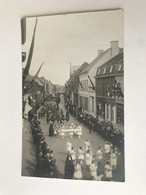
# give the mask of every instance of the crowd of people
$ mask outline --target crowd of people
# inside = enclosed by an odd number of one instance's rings
[[[98,133],[98,135],[102,136],[104,139],[110,142],[115,146],[119,148],[123,153],[124,150],[124,136],[121,132],[121,131],[113,127],[112,123],[108,121],[99,121],[98,117],[95,117],[88,113],[89,112],[83,111],[81,107],[77,107],[76,105],[71,103],[67,97],[65,97],[65,106],[66,108],[72,116],[73,115],[79,121],[88,127],[90,133],[92,133],[92,131],[94,131]]]
[[[49,136],[51,137],[60,134],[61,136],[61,130],[65,128],[64,126],[65,122],[69,121],[69,113],[67,110],[65,114],[62,109],[59,106],[57,101],[56,100],[48,99],[41,107],[38,111],[38,119],[46,119],[46,122],[49,126]]]
[[[61,176],[57,168],[56,159],[53,158],[53,152],[47,144],[44,137],[43,132],[40,126],[40,121],[37,120],[37,111],[34,109],[33,109],[29,111],[29,115],[28,115],[31,126],[33,141],[36,147],[36,163],[35,172],[35,176],[40,177],[56,178],[60,178]]]
[[[39,109],[35,107],[29,112],[28,117],[31,124],[32,135],[33,137],[33,141],[36,147],[36,161],[35,176],[42,177],[54,178],[77,179],[86,179],[83,173],[85,168],[88,171],[89,179],[99,181],[104,180],[108,181],[112,180],[113,172],[117,167],[117,156],[120,155],[121,146],[123,145],[123,138],[116,137],[113,133],[113,129],[112,124],[106,122],[102,123],[95,118],[82,111],[80,108],[76,108],[72,106],[65,102],[66,114],[64,114],[63,110],[59,106],[59,101],[48,99],[43,102]],[[90,132],[95,131],[100,135],[106,139],[104,147],[99,146],[97,151],[93,151],[91,144],[87,139],[85,142],[85,146],[80,146],[79,148],[75,148],[72,144],[70,140],[66,143],[66,147],[67,155],[65,163],[64,176],[59,173],[57,166],[56,160],[53,156],[53,152],[45,141],[45,137],[41,128],[40,123],[41,125],[40,119],[45,119],[48,125],[49,129],[48,135],[51,137],[61,133],[60,132],[66,122],[69,121],[69,113],[76,117],[79,122],[79,124],[83,123],[87,126]],[[71,122],[70,127],[73,129],[77,125]],[[101,167],[104,167],[104,169],[101,173]],[[120,138],[120,143],[118,142]]]
[[[99,181],[103,180],[106,181],[111,181],[113,176],[113,172],[116,171],[117,165],[117,156],[121,154],[120,153],[117,148],[108,142],[105,142],[104,148],[103,149],[100,145],[96,151],[93,151],[93,149],[90,142],[86,139],[84,147],[80,146],[79,148],[75,150],[75,148],[72,144],[70,140],[67,141],[66,146],[67,156],[65,164],[65,178],[68,179],[86,179],[85,175],[83,175],[83,169],[86,169],[89,173],[88,172],[89,177],[88,179]],[[103,165],[102,164],[102,159],[105,158],[107,162]],[[100,167],[102,166],[104,166],[102,173],[101,171]]]

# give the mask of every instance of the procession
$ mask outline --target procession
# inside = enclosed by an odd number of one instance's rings
[[[40,177],[57,178],[85,180],[108,181],[114,181],[115,177],[117,173],[118,160],[122,158],[121,155],[121,151],[111,143],[107,141],[101,141],[103,142],[100,146],[97,141],[96,146],[93,147],[93,141],[90,137],[90,140],[83,138],[82,143],[81,141],[84,131],[91,136],[94,132],[93,131],[91,135],[88,130],[84,129],[84,124],[74,118],[74,120],[76,123],[72,121],[72,117],[65,108],[64,99],[62,94],[58,105],[55,100],[47,100],[37,111],[33,110],[29,111],[29,119],[31,123],[31,127],[33,139],[33,141],[36,146],[36,159],[35,176]],[[63,167],[60,168],[59,164],[61,160],[56,156],[59,156],[54,153],[59,152],[60,150],[63,154],[61,158],[63,161]],[[51,150],[55,146],[53,145],[58,145],[58,151]],[[58,138],[62,142],[64,147],[62,148],[60,143],[58,142]],[[80,137],[77,133],[81,132]],[[42,128],[46,128],[45,132]],[[61,108],[64,106],[64,109]]]
[[[70,49],[61,46],[62,50],[54,44],[59,40],[64,43],[71,41],[72,46],[76,38],[77,33],[82,34],[81,28],[76,29],[75,37],[66,37],[64,33],[73,32],[65,24],[67,17],[60,17],[64,31],[61,35],[64,39],[60,39],[57,29],[61,26],[54,28],[54,24],[49,17],[40,17],[38,18],[24,18],[22,21],[22,45],[23,50],[28,52],[22,52],[22,115],[23,121],[22,134],[22,176],[27,176],[45,178],[70,179],[79,180],[106,181],[122,182],[125,181],[124,154],[124,95],[123,72],[124,72],[122,38],[117,36],[118,41],[111,37],[107,42],[102,38],[101,44],[106,45],[104,50],[98,49],[98,55],[94,57],[90,54],[90,59],[84,54],[79,63],[79,52],[81,52],[81,47],[78,52],[77,63],[64,63],[63,59],[66,60],[68,56],[72,57],[78,48],[78,44]],[[90,35],[85,31],[89,30],[83,21],[82,17],[84,18],[97,19],[98,13],[78,15],[86,36],[90,39]],[[66,16],[76,24],[78,23],[78,19],[73,15]],[[94,26],[91,22],[91,33],[97,34],[97,26]],[[42,59],[41,54],[44,54],[47,60],[40,63],[41,65],[34,66]],[[52,24],[52,28],[47,28],[45,24]],[[107,18],[113,12],[104,14]],[[113,23],[114,16],[109,24],[118,25]],[[50,48],[51,41],[53,41],[52,50]],[[59,16],[54,16],[56,22]],[[46,55],[49,50],[52,55]],[[28,39],[31,45],[26,44]],[[52,37],[48,39],[47,33]],[[57,54],[60,55],[60,63]],[[40,41],[39,36],[44,40]],[[47,30],[45,35],[45,29]]]

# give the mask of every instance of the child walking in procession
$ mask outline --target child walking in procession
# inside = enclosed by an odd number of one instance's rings
[[[70,140],[68,140],[68,142],[66,144],[66,149],[68,153],[70,153],[72,146],[72,144]]]
[[[90,173],[93,180],[97,180],[97,165],[94,161],[93,159],[92,162],[90,165]]]
[[[108,162],[107,160],[105,167],[104,166],[105,170],[105,177],[106,181],[111,181],[112,177],[112,167],[109,160]]]
[[[111,166],[112,166],[115,171],[117,167],[117,153],[116,149],[112,149],[110,156],[110,160]]]
[[[83,164],[84,156],[84,150],[81,146],[78,150],[78,159],[80,162],[80,164]]]
[[[103,154],[101,146],[99,146],[96,153],[97,155],[98,164],[101,165],[102,155]]]
[[[82,179],[82,176],[81,165],[78,159],[75,163],[74,168],[74,179]]]

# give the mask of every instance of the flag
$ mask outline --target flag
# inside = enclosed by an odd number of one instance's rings
[[[28,96],[28,103],[31,108],[31,109],[36,105],[36,101],[31,97],[33,96]]]
[[[88,77],[93,88],[94,91],[95,89],[95,87],[89,75],[88,76]]]
[[[119,97],[124,97],[123,93],[116,80],[114,80],[113,92],[112,93],[113,96],[117,95],[119,99]]]
[[[44,63],[45,62],[43,62],[35,75],[32,80],[31,83],[33,83],[37,77]]]
[[[82,89],[84,89],[82,84],[79,79],[78,77],[78,81]]]
[[[36,18],[35,28],[34,26],[33,36],[30,48],[28,56],[28,58],[26,66],[24,69],[23,74],[23,81],[25,78],[29,73],[29,71],[30,67],[33,54],[34,44],[35,39],[35,35],[37,23],[37,19]]]

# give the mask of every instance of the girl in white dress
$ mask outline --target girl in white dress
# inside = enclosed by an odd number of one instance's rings
[[[87,151],[88,150],[90,146],[90,142],[86,139],[85,144],[85,150]]]
[[[102,155],[103,154],[101,146],[99,146],[96,153],[97,154],[98,164],[101,165]]]
[[[85,164],[87,165],[88,169],[92,161],[92,159],[89,149],[85,155]]]
[[[105,168],[105,178],[108,182],[109,181],[112,179],[112,167],[109,161],[107,161],[107,162],[104,168]]]
[[[81,146],[78,150],[78,159],[80,162],[80,164],[83,164],[84,156],[84,150]]]
[[[111,165],[115,171],[116,167],[117,169],[117,151],[114,149],[113,149],[110,155],[110,161]]]
[[[72,146],[70,151],[71,157],[72,155],[72,159],[74,162],[76,158],[76,154],[73,146]]]
[[[92,163],[90,165],[90,173],[93,179],[93,180],[97,180],[97,165],[93,160]]]
[[[67,152],[70,153],[72,146],[71,141],[69,139],[66,145]]]
[[[104,148],[105,150],[105,154],[107,157],[110,153],[111,149],[110,143],[109,142],[105,142]]]
[[[82,179],[82,175],[81,166],[80,162],[77,160],[74,166],[74,179]]]

